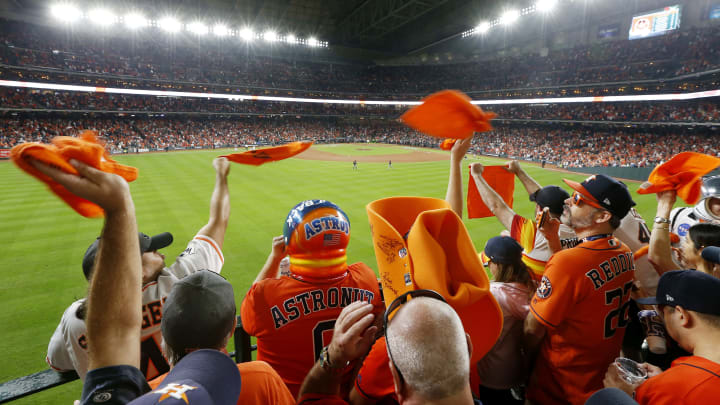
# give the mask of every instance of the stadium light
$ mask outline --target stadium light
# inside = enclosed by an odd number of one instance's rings
[[[310,37],[307,41],[308,46],[313,47],[319,46],[320,45],[319,41],[315,38],[314,37]]]
[[[490,26],[489,22],[485,21],[483,22],[482,22],[476,27],[476,31],[479,33],[483,34],[489,31],[490,27]]]
[[[553,10],[557,4],[557,0],[538,0],[536,4],[536,9],[541,12],[547,13]]]
[[[230,34],[230,30],[226,25],[222,24],[216,24],[213,28],[213,33],[217,36],[226,36]]]
[[[297,38],[296,37],[294,34],[287,34],[285,38],[285,42],[292,44],[296,43]]]
[[[158,26],[162,29],[170,33],[175,33],[179,31],[181,27],[181,23],[177,19],[170,17],[166,17],[158,20]]]
[[[242,28],[244,29],[240,30],[239,34],[242,39],[246,41],[251,41],[254,37],[254,33],[251,29],[247,28]]]
[[[132,29],[136,29],[148,26],[148,21],[142,14],[136,13],[130,13],[124,16],[124,23],[127,28]]]
[[[71,4],[65,3],[57,4],[51,7],[51,13],[55,18],[65,22],[72,22],[78,19],[82,16],[82,12],[75,6]]]
[[[113,24],[117,21],[117,17],[110,11],[106,9],[99,8],[91,10],[88,14],[88,17],[92,23],[96,25],[103,26],[108,26]]]
[[[277,40],[277,33],[271,30],[270,30],[263,32],[263,39],[269,42],[273,42]]]
[[[504,12],[500,18],[500,22],[505,25],[510,25],[516,21],[520,17],[520,13],[516,10],[508,10]]]
[[[195,21],[187,25],[187,30],[197,35],[204,35],[208,33],[208,26],[203,23],[199,21]]]

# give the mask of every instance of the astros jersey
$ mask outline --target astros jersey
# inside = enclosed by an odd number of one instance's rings
[[[575,248],[559,251],[547,263],[545,274],[530,304],[531,311],[536,319],[547,327],[547,333],[542,343],[528,389],[528,399],[541,404],[583,404],[594,391],[603,387],[602,379],[608,366],[619,354],[628,318],[628,308],[634,273],[633,255],[629,248],[613,237],[604,238],[583,242]]]
[[[205,269],[220,273],[224,259],[217,243],[208,236],[197,235],[187,246],[172,265],[162,270],[156,281],[143,285],[142,302],[141,369],[146,378],[151,379],[170,370],[160,349],[162,340],[160,325],[162,317],[162,306],[174,283],[180,279],[199,270]],[[75,370],[83,381],[88,369],[86,327],[84,321],[76,316],[76,311],[82,300],[77,300],[65,312],[49,343],[46,360],[50,367],[59,371]]]
[[[547,262],[552,254],[546,238],[538,229],[536,223],[530,220],[516,214],[513,219],[510,232],[513,239],[517,240],[524,250],[523,255],[523,261],[531,271],[531,275],[536,282],[541,280]],[[573,230],[562,223],[559,228],[559,235],[561,244],[563,249],[574,247],[579,242]]]
[[[698,356],[679,357],[673,361],[671,367],[662,373],[645,381],[636,390],[636,401],[642,405],[650,404],[655,405],[702,404],[717,403],[720,399],[720,364]]]
[[[251,335],[257,337],[257,359],[268,362],[280,375],[294,396],[298,394],[301,384],[318,357],[323,347],[330,343],[336,319],[344,307],[355,301],[365,301],[375,305],[375,313],[378,317],[383,310],[377,280],[373,271],[362,263],[356,263],[349,266],[347,274],[339,278],[328,280],[302,280],[293,276],[284,276],[278,279],[265,279],[253,284],[242,303],[241,310],[242,327]]]

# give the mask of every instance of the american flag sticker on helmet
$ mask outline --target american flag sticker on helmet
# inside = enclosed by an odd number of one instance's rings
[[[324,235],[323,244],[323,246],[334,246],[339,244],[341,239],[340,234],[338,233],[328,233]]]

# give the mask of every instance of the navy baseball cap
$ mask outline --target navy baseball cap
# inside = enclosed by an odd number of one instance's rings
[[[173,237],[171,233],[165,232],[151,237],[139,231],[139,242],[141,253],[162,249],[170,245],[173,241]],[[94,264],[100,241],[100,236],[87,248],[82,263],[83,272],[87,280],[89,280]]]
[[[597,391],[591,396],[588,399],[585,403],[585,405],[637,405],[638,403],[632,399],[629,395],[617,388],[604,388]]]
[[[163,306],[163,313],[161,325],[163,339],[176,353],[191,349],[214,348],[232,331],[236,317],[236,304],[232,285],[222,276],[209,270],[202,270],[181,279],[174,284]]]
[[[186,356],[174,366],[157,389],[147,393],[129,403],[133,405],[230,405],[236,403],[240,395],[241,381],[240,373],[234,361],[227,355],[217,350],[203,349],[194,351]]]
[[[677,270],[666,272],[660,277],[655,297],[649,297],[635,300],[639,304],[652,305],[682,306],[684,309],[706,314],[720,316],[720,279],[696,270]]]
[[[523,248],[515,239],[507,236],[497,236],[492,238],[487,242],[482,255],[482,260],[485,265],[490,261],[502,264],[510,264],[521,260]]]
[[[702,258],[710,262],[720,264],[720,247],[714,246],[708,246],[703,248],[701,254]]]
[[[539,189],[530,195],[530,201],[534,202],[542,208],[548,207],[550,212],[560,216],[563,211],[564,201],[570,197],[569,193],[560,187],[554,185],[550,185]]]
[[[562,180],[574,190],[597,203],[611,213],[619,218],[624,218],[632,207],[636,205],[631,196],[625,184],[613,178],[603,174],[598,174],[589,177],[581,183],[566,179]]]

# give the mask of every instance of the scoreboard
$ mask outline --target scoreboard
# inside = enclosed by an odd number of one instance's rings
[[[668,6],[663,9],[654,11],[639,15],[633,17],[629,33],[629,40],[652,37],[665,34],[665,33],[679,28],[681,15],[681,5]]]

